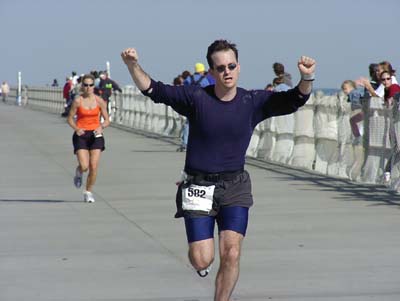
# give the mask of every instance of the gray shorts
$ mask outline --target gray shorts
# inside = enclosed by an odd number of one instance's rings
[[[175,215],[176,218],[190,216],[190,217],[207,215],[211,216],[215,216],[218,214],[220,207],[236,206],[249,208],[253,205],[253,201],[250,175],[246,170],[236,172],[219,174],[193,174],[188,173],[188,179],[179,185],[176,196],[176,201],[177,211]],[[189,185],[194,184],[204,186],[208,186],[215,185],[215,186],[212,210],[208,213],[203,211],[187,211],[182,209],[182,188],[189,186]]]

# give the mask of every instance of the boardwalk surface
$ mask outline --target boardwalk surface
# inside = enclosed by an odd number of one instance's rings
[[[0,300],[118,300],[204,301],[212,298],[217,261],[209,277],[201,279],[191,269],[186,257],[187,249],[182,220],[173,219],[174,209],[175,182],[183,165],[184,153],[177,153],[173,144],[113,128],[106,129],[106,149],[102,157],[95,191],[96,203],[88,205],[82,201],[82,192],[72,186],[72,177],[76,162],[72,152],[71,139],[72,131],[60,116],[0,104]],[[350,183],[265,163],[260,167],[246,165],[252,177],[255,202],[250,214],[250,222],[243,249],[240,279],[235,291],[234,300],[318,300],[329,301],[400,300],[400,197],[386,193],[382,187],[357,186]]]

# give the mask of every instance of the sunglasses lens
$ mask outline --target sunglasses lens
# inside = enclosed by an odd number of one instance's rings
[[[217,66],[216,69],[219,73],[226,71],[225,70],[225,66]]]
[[[228,67],[228,69],[232,71],[233,70],[236,68],[236,64],[229,64]]]

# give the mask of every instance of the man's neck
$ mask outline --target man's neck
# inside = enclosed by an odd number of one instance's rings
[[[228,88],[222,87],[215,85],[215,86],[214,90],[217,97],[222,101],[232,101],[235,97],[237,93],[237,86],[231,87],[233,88]]]

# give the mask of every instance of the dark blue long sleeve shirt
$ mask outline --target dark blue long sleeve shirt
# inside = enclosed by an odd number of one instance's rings
[[[172,86],[151,80],[151,87],[146,91],[141,91],[144,95],[149,96],[155,103],[163,103],[172,107],[176,112],[187,117],[190,124],[185,166],[185,170],[193,170],[208,173],[216,173],[240,170],[244,168],[246,151],[254,129],[258,123],[270,117],[293,113],[300,107],[305,104],[310,95],[302,95],[297,87],[285,92],[271,92],[263,90],[246,90],[238,87],[236,97],[230,101],[221,101],[215,94],[213,85],[203,88],[191,86]]]

